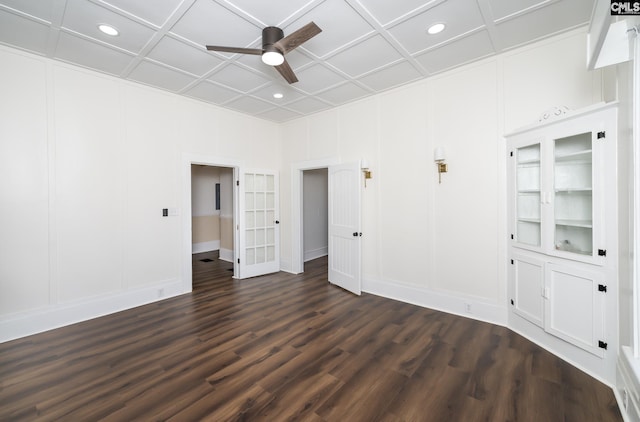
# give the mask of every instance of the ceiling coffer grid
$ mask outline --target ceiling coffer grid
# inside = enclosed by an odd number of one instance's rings
[[[395,87],[586,24],[590,18],[594,0],[402,0],[392,2],[380,0],[272,0],[267,2],[248,0],[158,0],[154,1],[110,0],[0,0],[0,43],[52,58],[138,82],[277,122],[281,122],[336,106]],[[207,51],[205,45],[232,46],[263,51],[262,29],[269,26],[280,27],[286,37],[311,22],[322,30],[286,54],[286,61],[299,81],[289,85],[277,69],[262,62],[260,55],[246,55],[220,51]],[[103,23],[110,24],[120,32],[117,36],[106,35],[96,28]],[[446,24],[445,30],[435,35],[426,34],[427,27],[440,22]],[[283,94],[282,98],[273,98],[275,93]]]

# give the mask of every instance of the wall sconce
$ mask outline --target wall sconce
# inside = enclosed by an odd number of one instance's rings
[[[446,163],[445,162],[445,155],[444,148],[440,147],[438,147],[434,149],[434,162],[436,163],[439,177],[439,185],[441,182],[441,175],[442,173],[446,173],[448,171],[448,167]]]
[[[366,189],[366,183],[367,179],[371,179],[372,178],[372,174],[369,168],[369,165],[368,160],[362,158],[361,163],[361,169],[364,175],[364,186]]]

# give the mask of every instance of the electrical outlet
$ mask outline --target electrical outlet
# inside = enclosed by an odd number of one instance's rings
[[[465,303],[464,306],[465,310],[467,313],[471,313],[471,304],[469,303]]]
[[[160,298],[164,296],[164,290],[165,289],[162,288],[158,289],[158,297],[160,297]]]
[[[623,387],[621,394],[622,392],[622,400],[624,409],[626,410],[628,406],[628,394],[626,389],[624,388]]]

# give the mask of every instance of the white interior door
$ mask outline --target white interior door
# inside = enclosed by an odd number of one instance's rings
[[[278,176],[274,171],[241,170],[239,184],[240,222],[237,228],[239,235],[240,254],[237,263],[239,267],[239,278],[247,278],[280,271],[279,243]]]
[[[329,167],[328,176],[329,211],[328,216],[328,244],[329,260],[328,277],[330,282],[357,295],[361,295],[361,206],[360,187],[361,177],[360,164],[356,162]]]

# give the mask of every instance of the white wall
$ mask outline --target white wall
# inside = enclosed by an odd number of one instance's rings
[[[233,161],[250,167],[275,168],[279,166],[279,125],[213,106],[8,48],[0,48],[0,173],[0,268],[0,341],[18,337],[138,305],[185,292],[190,282],[181,280],[183,267],[188,265],[182,252],[183,234],[189,228],[182,216],[162,217],[162,208],[175,208],[180,215],[184,187],[191,183],[184,178],[184,155],[206,156],[222,162]]]
[[[220,210],[216,210],[215,186],[220,183],[220,168],[218,167],[199,165],[191,165],[191,197],[192,229],[192,252],[197,253],[220,250]]]
[[[303,228],[304,262],[324,256],[328,255],[328,172],[326,168],[322,169],[307,170],[303,172]]]
[[[0,222],[0,341],[185,292],[181,269],[188,264],[180,251],[184,228],[181,217],[161,217],[161,208],[179,208],[183,197],[183,156],[203,156],[241,163],[248,168],[281,168],[281,251],[283,270],[292,264],[291,191],[291,164],[336,157],[345,162],[367,158],[374,175],[363,195],[363,286],[366,291],[499,323],[505,323],[506,261],[504,144],[501,135],[517,127],[536,121],[541,112],[558,105],[579,108],[602,100],[601,74],[585,71],[585,31],[575,31],[338,108],[279,125],[7,48],[0,47],[0,93],[0,135],[0,206],[7,217]],[[439,186],[432,156],[434,146],[445,147],[449,169]]]
[[[215,185],[220,183],[220,172],[222,169],[218,167],[199,165],[192,165],[192,181],[191,185],[192,197],[192,216],[198,216],[219,215],[221,210],[216,210],[215,191]]]
[[[585,53],[586,33],[582,30],[565,34],[372,97],[325,112],[283,124],[282,167],[282,256],[283,270],[291,262],[293,234],[289,225],[291,181],[286,179],[295,164],[337,156],[343,163],[367,157],[374,176],[362,191],[363,209],[363,287],[365,291],[502,324],[506,324],[506,276],[505,147],[502,135],[518,127],[535,122],[544,111],[559,105],[577,109],[603,100],[600,71],[586,72]],[[439,185],[432,149],[445,147],[449,169]]]

